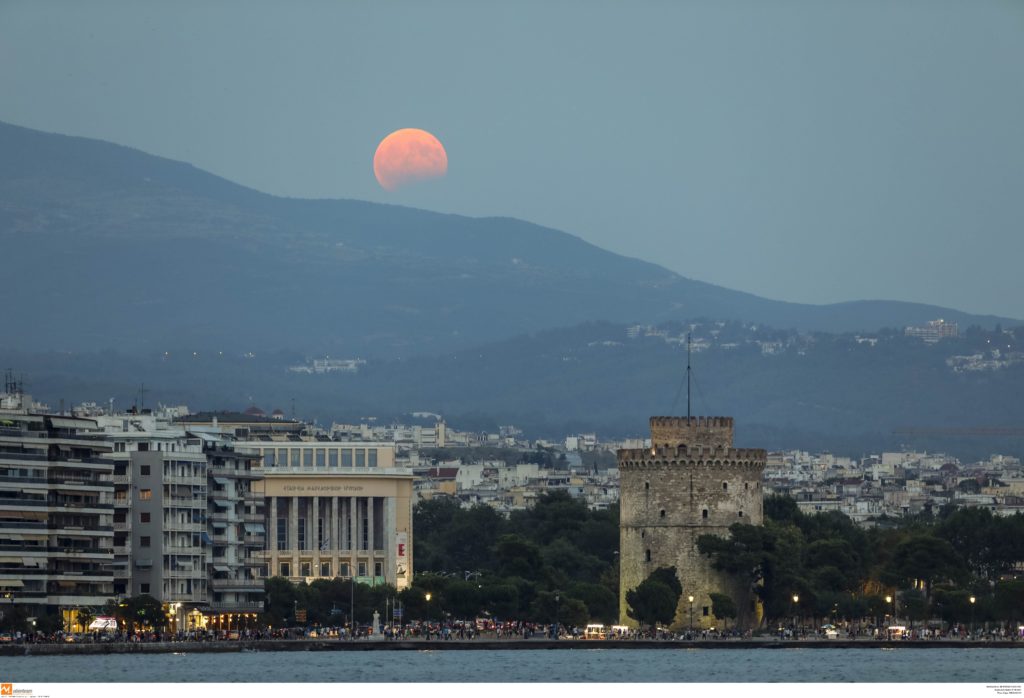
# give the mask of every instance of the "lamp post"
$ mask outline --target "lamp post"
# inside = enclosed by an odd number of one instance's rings
[[[972,595],[969,599],[971,606],[971,620],[970,635],[973,640],[974,634],[974,610],[976,601],[976,597]]]
[[[888,612],[884,615],[888,616],[889,604],[893,604],[893,621],[895,621],[895,614],[894,597],[890,595],[886,595],[885,599],[887,606],[886,611]],[[887,627],[886,631],[887,639],[891,639],[890,636],[890,631]]]
[[[428,604],[427,612],[428,620],[430,613],[429,608],[429,604],[431,600],[432,596],[432,592],[427,592],[424,597],[427,604]]]
[[[556,607],[555,612],[555,625],[553,633],[553,637],[555,640],[559,639],[559,622],[560,600],[560,594],[556,591],[555,598]]]
[[[799,636],[799,632],[797,626],[797,615],[798,611],[799,595],[795,594],[791,597],[794,605],[794,639],[797,639]]]
[[[688,595],[689,609],[689,631],[692,637],[693,631],[693,605],[695,598],[692,594]]]

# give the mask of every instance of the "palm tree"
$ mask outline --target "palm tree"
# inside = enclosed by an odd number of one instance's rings
[[[79,608],[77,615],[77,622],[82,628],[83,632],[89,632],[89,627],[95,619],[95,614],[88,608]]]

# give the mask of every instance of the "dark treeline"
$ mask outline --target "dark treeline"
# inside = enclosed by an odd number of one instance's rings
[[[730,540],[704,535],[698,541],[699,551],[710,556],[716,567],[738,575],[747,575],[763,602],[768,624],[798,615],[838,621],[881,620],[895,611],[899,619],[917,623],[937,618],[951,624],[994,621],[1012,623],[1024,618],[1024,579],[1019,578],[1024,557],[1024,516],[998,517],[986,509],[945,507],[935,515],[880,520],[874,528],[861,529],[840,512],[804,515],[790,498],[767,497],[764,526],[732,525]]]
[[[403,620],[470,620],[477,617],[582,626],[592,619],[612,623],[618,619],[618,509],[595,512],[562,491],[542,495],[531,509],[515,512],[507,519],[490,507],[481,505],[463,510],[455,499],[439,498],[418,503],[414,511],[414,585],[399,592],[390,586],[351,585],[346,579],[322,580],[296,585],[281,577],[267,580],[266,620],[277,628],[297,624],[346,625],[353,611],[357,624],[369,623],[375,610],[386,623],[393,607],[400,607]]]

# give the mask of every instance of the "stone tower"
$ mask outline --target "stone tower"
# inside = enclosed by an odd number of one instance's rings
[[[764,449],[734,449],[732,417],[651,417],[651,449],[629,449],[617,451],[620,476],[620,621],[635,627],[637,623],[627,616],[626,592],[638,586],[655,568],[675,566],[683,591],[672,627],[679,630],[689,627],[692,608],[687,596],[693,595],[692,616],[693,628],[723,628],[723,623],[712,615],[710,593],[726,593],[735,601],[738,613],[736,622],[740,627],[753,625],[760,619],[748,579],[738,579],[713,569],[709,558],[698,553],[696,540],[705,533],[728,537],[728,527],[736,522],[759,525],[763,522],[762,477],[767,455]]]

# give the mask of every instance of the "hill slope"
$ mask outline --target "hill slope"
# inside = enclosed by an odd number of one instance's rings
[[[523,333],[591,321],[656,322],[701,317],[753,321],[808,330],[846,331],[918,323],[937,317],[992,326],[1001,318],[973,316],[933,306],[893,302],[859,302],[822,306],[781,303],[687,279],[653,264],[615,255],[562,232],[507,218],[477,219],[356,201],[286,199],[255,192],[187,165],[99,141],[48,134],[0,123],[0,248],[4,249],[6,288],[18,290],[18,300],[4,307],[10,331],[0,342],[16,349],[92,350],[113,347],[128,351],[178,349],[261,351],[284,349],[349,355],[404,356],[442,352]]]

